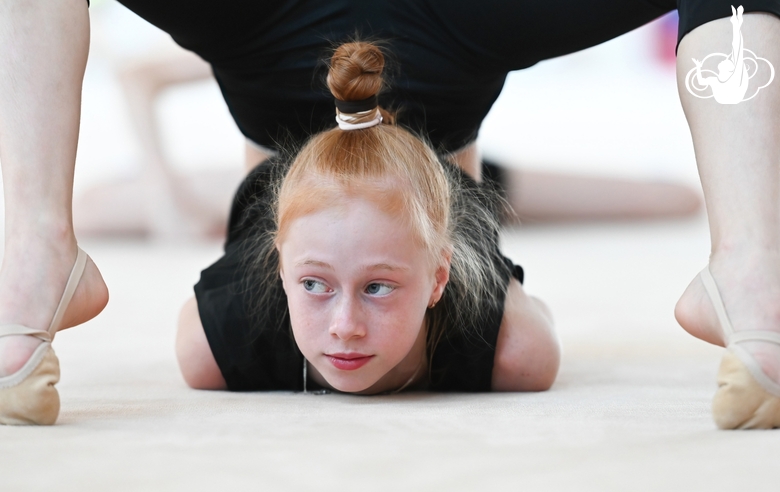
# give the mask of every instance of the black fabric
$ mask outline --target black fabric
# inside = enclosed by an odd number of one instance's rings
[[[193,51],[212,64],[213,70],[233,117],[245,137],[271,149],[299,144],[313,133],[334,126],[333,100],[325,85],[325,61],[334,46],[358,35],[365,39],[382,39],[392,56],[388,90],[379,96],[383,107],[401,109],[398,122],[428,137],[438,151],[455,151],[476,139],[480,124],[501,91],[507,72],[532,66],[539,61],[585,49],[632,30],[676,8],[679,2],[680,20],[679,38],[702,23],[731,14],[728,0],[517,0],[234,0],[226,3],[208,0],[120,0],[126,6],[170,34],[182,46]],[[780,15],[779,0],[744,0],[745,11],[770,11]]]
[[[334,46],[356,36],[385,40],[388,52],[392,54],[389,90],[379,97],[385,108],[402,108],[400,123],[429,137],[437,150],[455,151],[476,138],[480,123],[501,91],[507,71],[528,67],[539,61],[597,44],[641,25],[675,7],[673,1],[659,7],[644,0],[536,1],[392,0],[234,0],[226,3],[208,0],[121,0],[124,5],[170,34],[176,42],[209,61],[231,112],[244,136],[271,149],[299,144],[313,133],[334,126],[333,100],[325,85],[325,61]]]
[[[481,175],[483,182],[488,183],[494,189],[505,199],[507,198],[507,170],[495,162],[486,159],[482,159]]]
[[[335,99],[335,105],[338,110],[343,113],[357,113],[369,111],[375,109],[378,105],[378,97],[375,95],[362,100],[352,101],[346,101]]]
[[[755,12],[763,12],[772,13],[780,17],[780,0],[748,0],[744,1],[724,0],[679,0],[678,5],[679,22],[678,29],[678,40],[677,47],[684,36],[697,27],[705,23],[721,18],[732,16],[731,6],[737,7],[741,4],[744,8],[744,13]]]
[[[283,176],[286,164],[280,159],[273,159],[256,167],[240,185],[233,202],[224,256],[203,271],[195,290],[199,313],[210,347],[230,390],[239,391],[264,390],[302,390],[302,356],[293,339],[289,326],[286,297],[279,279],[276,275],[273,300],[263,312],[250,315],[248,307],[252,293],[245,281],[245,265],[242,261],[255,236],[274,227],[270,215],[270,184]],[[462,330],[450,330],[431,355],[430,391],[490,391],[495,346],[503,313],[503,305],[510,274],[523,281],[523,270],[499,253],[497,236],[484,238],[484,253],[501,266],[504,273],[503,286],[483,301],[480,323],[474,326],[467,326]],[[479,187],[474,181],[454,165],[443,163],[464,186]],[[453,310],[445,289],[445,295],[435,309],[441,316]]]
[[[398,122],[428,137],[438,151],[456,151],[476,139],[481,122],[501,91],[507,72],[529,67],[540,61],[588,48],[628,32],[678,7],[680,16],[679,39],[695,27],[716,18],[731,16],[730,0],[383,0],[234,0],[226,3],[209,0],[120,0],[124,5],[167,32],[181,45],[209,61],[230,110],[241,132],[251,140],[270,149],[300,145],[310,134],[334,126],[333,100],[325,85],[325,61],[334,46],[355,37],[384,40],[392,59],[388,73],[390,89],[379,96],[382,106],[401,109]],[[745,11],[767,11],[780,15],[780,0],[743,0]]]
[[[211,349],[230,390],[238,391],[259,390],[302,390],[301,368],[303,359],[287,327],[289,323],[286,298],[280,280],[275,290],[277,294],[275,302],[269,302],[269,309],[251,319],[247,310],[249,293],[244,280],[244,266],[241,261],[251,244],[253,230],[273,229],[273,222],[267,214],[258,213],[263,208],[253,208],[256,201],[267,202],[269,198],[268,185],[274,178],[276,167],[268,163],[259,166],[242,182],[234,198],[229,221],[229,229],[224,256],[202,272],[200,280],[194,287],[201,320]]]

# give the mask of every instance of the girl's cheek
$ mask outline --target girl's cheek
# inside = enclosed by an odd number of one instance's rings
[[[313,334],[319,331],[327,331],[329,319],[328,313],[326,309],[316,307],[306,303],[302,303],[297,306],[297,310],[295,314],[296,320],[304,332]]]

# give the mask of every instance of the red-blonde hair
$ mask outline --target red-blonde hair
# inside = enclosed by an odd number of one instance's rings
[[[315,135],[297,154],[278,193],[276,245],[281,243],[291,222],[297,218],[339,203],[346,196],[360,197],[373,202],[385,212],[401,218],[407,223],[419,245],[425,248],[432,266],[440,266],[450,248],[449,233],[450,189],[437,155],[426,143],[406,130],[395,125],[393,115],[380,108],[384,123],[368,128],[347,131],[336,128]],[[375,96],[383,86],[384,55],[376,45],[364,42],[353,42],[339,46],[332,57],[327,83],[335,98],[345,101],[359,101]]]
[[[276,164],[268,199],[259,200],[254,206],[262,209],[256,216],[266,217],[269,206],[273,214],[274,229],[270,230],[258,223],[258,231],[246,254],[246,288],[250,294],[249,311],[261,320],[276,304],[280,290],[278,246],[283,242],[290,224],[297,218],[342,203],[345,197],[359,197],[370,201],[407,224],[419,246],[425,250],[432,269],[445,264],[450,254],[450,277],[441,301],[425,315],[429,355],[447,330],[467,331],[466,335],[479,338],[486,307],[504,308],[494,294],[505,289],[510,273],[498,251],[498,215],[503,204],[495,191],[479,186],[454,165],[440,158],[423,139],[394,124],[394,114],[380,108],[383,124],[357,130],[331,129],[313,136],[295,156]],[[364,42],[349,42],[338,47],[332,57],[327,83],[333,95],[343,101],[360,101],[376,95],[383,87],[384,56],[376,45]],[[366,112],[366,121],[374,118],[376,113]],[[281,329],[285,327],[260,326],[259,329]]]

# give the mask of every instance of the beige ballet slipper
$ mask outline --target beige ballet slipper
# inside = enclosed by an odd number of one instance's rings
[[[55,423],[60,409],[60,401],[55,385],[60,379],[59,362],[51,346],[51,341],[60,325],[65,312],[76,289],[86,266],[87,254],[78,247],[77,258],[54,316],[47,331],[36,330],[22,325],[10,324],[0,326],[0,337],[22,335],[37,337],[43,341],[35,350],[29,359],[20,370],[11,375],[0,378],[0,424],[15,425],[51,425]]]
[[[717,426],[721,429],[768,429],[780,427],[780,385],[767,376],[752,355],[739,345],[743,342],[763,341],[780,345],[780,334],[764,330],[734,331],[723,304],[719,291],[708,266],[700,274],[704,285],[714,307],[727,343],[727,350],[722,359],[718,374],[718,389],[713,399],[713,417]]]
[[[59,381],[60,373],[58,360],[50,344],[44,341],[29,360],[39,362],[25,365],[33,368],[32,372],[21,380],[18,384],[0,389],[0,424],[13,425],[51,425],[55,423],[59,412],[60,402],[58,393],[54,385]],[[17,377],[21,370],[12,376]]]
[[[780,397],[774,395],[765,390],[756,380],[751,373],[738,357],[729,350],[723,356],[718,375],[718,389],[713,400],[713,417],[718,427],[722,429],[766,429],[780,427]]]

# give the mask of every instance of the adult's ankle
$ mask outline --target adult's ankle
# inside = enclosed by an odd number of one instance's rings
[[[775,258],[780,258],[780,235],[776,238],[763,234],[756,234],[726,235],[713,233],[711,248],[711,258],[725,259],[731,257],[748,259]]]
[[[716,269],[735,269],[743,271],[759,270],[765,272],[775,272],[780,276],[780,248],[773,246],[769,247],[753,244],[720,244],[718,245],[713,245],[710,256],[710,265]]]
[[[76,240],[71,222],[66,220],[52,220],[48,221],[41,220],[30,224],[7,224],[5,231],[5,254],[11,253],[29,251],[31,247],[38,246],[51,249],[67,251],[76,251]]]

